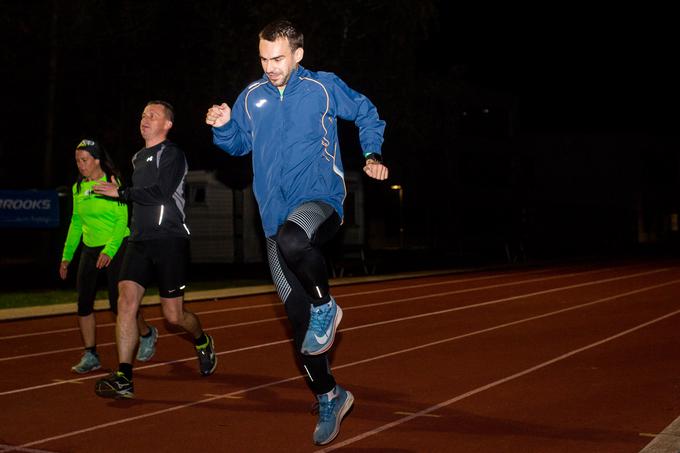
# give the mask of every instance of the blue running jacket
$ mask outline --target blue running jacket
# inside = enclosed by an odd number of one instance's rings
[[[381,154],[385,124],[379,117],[376,108],[367,97],[351,89],[336,74],[325,72],[311,72],[299,65],[293,72],[283,94],[269,82],[266,76],[250,85],[240,94],[232,108],[230,121],[222,126],[213,128],[213,142],[220,148],[236,157],[253,151],[254,193],[257,200],[266,237],[274,236],[292,210],[304,202],[316,200],[329,204],[343,217],[342,205],[346,194],[343,169],[337,133],[337,118],[353,121],[359,129],[360,142],[363,152]]]

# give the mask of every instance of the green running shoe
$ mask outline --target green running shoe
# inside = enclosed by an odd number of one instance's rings
[[[214,351],[214,343],[213,339],[210,335],[206,335],[208,342],[204,345],[195,347],[197,353],[199,364],[200,373],[205,376],[209,376],[215,371],[217,364],[217,359],[216,355]]]
[[[117,371],[99,380],[95,384],[95,393],[99,396],[104,398],[125,399],[129,399],[134,398],[134,389],[132,381],[127,379],[123,373],[119,371]]]

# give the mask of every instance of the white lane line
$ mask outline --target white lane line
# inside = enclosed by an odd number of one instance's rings
[[[47,438],[41,439],[24,444],[20,447],[27,447],[78,435],[113,426],[175,411],[215,401],[221,399],[230,399],[249,392],[271,387],[303,378],[302,374],[257,386],[199,400],[140,415],[116,420],[106,423],[62,434]]]
[[[417,413],[411,412],[401,411],[397,411],[393,413],[396,415],[414,415]],[[431,414],[426,414],[421,416],[425,417],[436,418],[441,418],[441,415]]]
[[[503,298],[466,306],[456,307],[449,310],[454,311],[499,303],[520,298],[531,297],[538,295],[548,294],[561,291],[606,283],[657,273],[668,271],[670,269],[659,269],[657,270],[649,271],[623,276],[614,277],[587,282],[580,283],[528,293],[517,296]],[[435,297],[445,296],[471,292],[471,290],[456,290],[444,292],[387,301],[354,306],[343,308],[343,311],[364,308],[369,308],[409,301],[427,299]],[[490,289],[497,287],[493,286],[475,288],[475,290]]]
[[[208,397],[224,397],[221,395],[213,394],[208,393],[203,395],[203,396]],[[241,396],[230,396],[224,398],[235,399],[242,399],[245,397]]]
[[[676,453],[680,451],[680,417],[678,417],[660,433],[654,437],[652,441],[639,452],[641,453]]]
[[[406,417],[368,432],[339,444],[335,444],[330,448],[334,449],[347,444],[352,443],[410,420],[430,413],[455,402],[543,368],[577,354],[671,317],[680,314],[680,309],[672,312],[583,347],[571,351],[507,377],[470,391],[439,404],[428,408]],[[226,399],[231,397],[293,381],[303,378],[303,375],[298,375],[272,382],[176,406],[131,417],[119,419],[109,422],[33,441],[22,445],[21,447],[28,447],[130,422],[211,402],[220,399]],[[453,341],[459,338],[467,337],[477,334],[473,333],[458,336],[392,352],[334,367],[334,369],[346,368],[434,346]],[[480,333],[501,328],[508,325],[518,324],[527,320],[521,320],[515,322],[503,324],[494,328],[483,329]],[[546,314],[532,318],[538,318],[550,316],[550,314]],[[558,312],[568,311],[567,308]]]
[[[329,452],[349,445],[405,423],[415,418],[420,417],[443,408],[457,402],[485,391],[527,375],[534,372],[542,369],[580,353],[594,348],[640,330],[654,324],[680,314],[680,310],[679,309],[608,337],[585,346],[578,348],[526,369],[454,397],[448,400],[439,403],[416,413],[383,425],[341,442],[336,443],[328,447],[316,451],[318,452]],[[678,452],[676,448],[673,452]]]
[[[84,382],[80,379],[62,380],[64,379],[52,379],[52,383],[53,382],[57,384],[83,384]]]
[[[375,322],[347,328],[339,329],[338,332],[345,332],[410,320],[478,307],[522,298],[524,296],[514,296],[507,298],[499,299],[460,307],[387,320]],[[623,297],[679,283],[680,279],[676,279],[665,283],[650,286],[611,296],[544,314],[500,325],[500,327],[505,327],[519,323],[542,318]],[[229,354],[287,343],[293,340],[287,339],[220,352],[216,352],[216,355]],[[73,381],[73,380],[65,380],[58,383],[44,384],[0,392],[0,396],[2,396],[45,388]],[[195,360],[193,356],[191,357],[137,367],[136,370],[141,370]],[[454,339],[462,338],[496,329],[497,327],[486,329],[463,335]],[[82,380],[98,378],[107,374],[97,374],[83,377],[74,380]]]
[[[522,298],[586,286],[593,285],[667,271],[670,269],[665,268],[650,271],[598,280],[555,288],[511,297],[502,299],[498,299],[481,303],[458,307],[440,312],[436,312],[436,314],[479,307]],[[347,307],[343,307],[344,311],[382,306],[425,299],[430,299],[445,296],[497,288],[500,287],[553,279],[558,277],[553,276],[545,278],[525,280],[524,281],[457,290],[424,295]],[[6,357],[0,357],[0,362],[4,361],[15,360],[82,350],[82,346]],[[207,331],[213,331],[223,329],[253,325],[285,319],[287,318],[284,316],[211,327],[203,329]],[[115,342],[100,343],[96,346],[101,347],[115,346]],[[158,337],[177,336],[182,335],[182,333],[162,334]],[[563,277],[570,275],[566,273]]]
[[[57,453],[52,451],[32,449],[28,448],[23,448],[16,446],[0,444],[0,452],[9,452],[32,453]]]
[[[101,378],[108,375],[110,373],[99,373],[97,374],[92,374],[75,379],[38,385],[30,387],[21,388],[7,391],[0,392],[0,396],[4,396],[19,393],[51,387],[58,385],[70,383],[74,381],[81,381]],[[216,355],[232,354],[257,349],[284,344],[292,342],[292,339],[287,339],[264,343],[220,352],[216,352]],[[195,355],[191,357],[135,367],[135,372],[142,370],[197,360]]]
[[[449,280],[442,282],[438,282],[418,284],[357,292],[337,295],[336,298],[352,297],[394,291],[400,291],[406,289],[414,289],[483,280],[505,277],[511,277],[515,275],[524,275],[547,272],[544,270],[543,270],[522,273],[502,274],[453,280]],[[280,302],[273,303],[252,305],[194,312],[197,315],[211,314],[235,311],[255,309],[281,306]],[[5,340],[52,334],[79,331],[79,327],[66,328],[46,331],[34,332],[4,336],[0,336],[0,340]],[[604,272],[611,269],[598,269],[588,271],[578,272],[553,276],[537,279],[533,279],[497,285],[502,286],[514,285],[559,278],[565,278],[573,276]],[[103,323],[97,325],[96,328],[110,327],[114,327],[116,323]],[[154,321],[163,320],[164,316],[145,319],[148,321]],[[492,286],[484,288],[492,288],[498,286]]]
[[[490,305],[532,296],[539,294],[545,294],[542,290],[541,292],[533,293],[521,296],[514,296],[471,305],[458,307],[399,318],[391,320],[379,321],[359,326],[345,328],[338,331],[343,332],[349,331],[398,322],[432,316],[475,308],[482,306]],[[611,296],[559,310],[549,313],[550,315],[588,306],[649,290],[680,283],[680,279],[676,279],[671,281]],[[536,318],[544,317],[544,315],[538,315],[537,317],[525,318],[529,320]],[[552,290],[547,290],[546,292],[553,292]]]
[[[57,350],[53,350],[36,353],[26,354],[16,356],[4,357],[0,358],[0,362],[4,361],[21,359],[69,352],[78,351],[82,351],[84,347],[80,346],[78,347],[66,348]],[[221,329],[233,328],[281,320],[288,319],[284,316],[279,317],[274,317],[251,321],[229,324],[227,325],[204,328],[204,331],[211,331]],[[158,338],[170,337],[183,335],[183,333],[169,333],[165,334],[159,334]],[[107,342],[105,343],[98,343],[96,348],[115,346],[116,342]]]
[[[70,327],[72,328],[67,328],[45,331],[33,332],[0,337],[0,340],[5,340],[37,336],[54,334],[71,332],[80,330],[79,327]],[[209,314],[220,312],[226,312],[264,308],[281,305],[278,303],[274,304],[270,303],[268,304],[251,305],[242,307],[233,307],[215,310],[200,312],[195,312],[196,315]],[[105,323],[97,324],[96,328],[115,327],[115,322],[113,323]],[[164,317],[144,318],[148,321],[155,321],[164,320]]]

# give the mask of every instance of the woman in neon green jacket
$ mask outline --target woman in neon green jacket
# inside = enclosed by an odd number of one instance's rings
[[[96,346],[96,323],[93,310],[97,287],[97,278],[100,270],[105,270],[107,275],[110,307],[113,313],[117,313],[118,286],[118,276],[127,238],[129,234],[127,205],[93,193],[92,186],[100,181],[113,181],[120,184],[120,176],[109,155],[98,142],[84,138],[76,147],[75,156],[77,166],[80,174],[72,189],[73,197],[73,212],[63,251],[59,272],[62,279],[67,279],[68,267],[82,239],[82,245],[76,283],[78,294],[78,319],[85,350],[79,363],[72,367],[72,371],[83,374],[101,368]]]

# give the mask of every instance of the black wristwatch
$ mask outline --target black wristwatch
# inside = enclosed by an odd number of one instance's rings
[[[379,163],[382,163],[382,158],[381,154],[375,153],[367,153],[366,155],[365,153],[365,158],[368,162],[368,160],[372,160]]]

